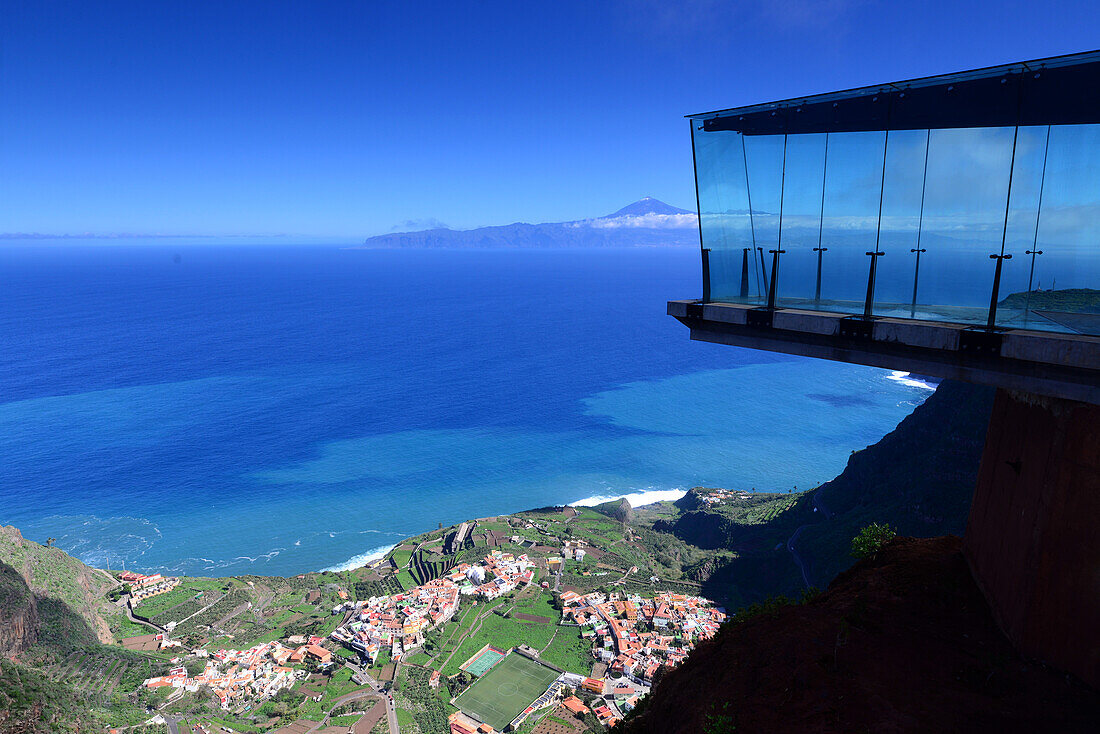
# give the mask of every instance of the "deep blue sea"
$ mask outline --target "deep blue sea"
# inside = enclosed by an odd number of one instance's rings
[[[0,520],[39,542],[54,536],[58,546],[92,564],[203,575],[284,574],[351,565],[409,535],[465,519],[541,506],[631,494],[636,503],[703,485],[777,491],[815,486],[841,472],[851,451],[877,441],[929,394],[928,387],[881,370],[692,342],[685,327],[664,314],[666,299],[695,297],[701,289],[697,249],[490,251],[369,251],[326,246],[181,244],[162,240],[127,244],[9,243],[0,248]]]

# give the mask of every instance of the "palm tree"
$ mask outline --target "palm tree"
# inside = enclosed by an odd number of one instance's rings
[[[55,541],[56,539],[52,537],[48,537],[46,543],[46,547],[52,547],[52,545]]]

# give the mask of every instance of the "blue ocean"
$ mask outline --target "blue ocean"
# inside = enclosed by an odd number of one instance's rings
[[[116,243],[9,243],[0,248],[0,521],[99,566],[203,575],[282,574],[355,566],[409,535],[468,519],[534,507],[628,496],[637,504],[705,485],[783,492],[815,486],[841,472],[850,453],[879,440],[930,393],[926,384],[881,370],[692,342],[686,329],[664,313],[667,299],[695,297],[701,289],[697,249],[487,251],[365,250],[282,244],[217,244],[121,240]]]

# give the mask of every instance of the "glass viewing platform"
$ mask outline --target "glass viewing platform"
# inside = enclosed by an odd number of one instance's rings
[[[1018,329],[1100,336],[1100,93],[1100,53],[1090,53],[690,116],[704,271],[703,303],[739,304],[769,311],[788,309],[846,315],[856,320],[887,318],[972,325],[991,331]]]

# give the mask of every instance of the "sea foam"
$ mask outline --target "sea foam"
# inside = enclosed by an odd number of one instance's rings
[[[391,550],[396,547],[396,543],[390,545],[382,546],[369,550],[364,553],[356,555],[341,563],[320,569],[321,572],[328,571],[335,572],[339,572],[356,569],[366,565],[372,561],[377,560],[383,557]]]
[[[893,371],[885,378],[907,386],[920,388],[934,391],[936,386],[919,379],[913,378],[909,372],[901,371]]]
[[[632,507],[638,507],[663,501],[675,501],[687,494],[686,490],[680,489],[669,489],[667,490],[649,490],[617,495],[597,495],[589,497],[570,503],[570,506],[593,506],[623,498],[627,499]]]

